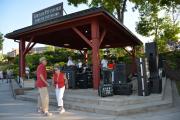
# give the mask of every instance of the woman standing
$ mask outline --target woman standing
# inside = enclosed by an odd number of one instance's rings
[[[65,83],[67,86],[67,79],[65,74],[60,70],[60,66],[59,65],[55,65],[54,69],[55,73],[53,75],[53,83],[55,87],[56,98],[57,100],[58,105],[58,109],[60,113],[61,114],[65,112],[65,110],[63,106],[63,99],[65,88]]]

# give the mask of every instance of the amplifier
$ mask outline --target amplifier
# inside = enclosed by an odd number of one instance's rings
[[[98,91],[98,95],[102,97],[113,96],[113,88],[112,84],[100,84]]]
[[[132,84],[126,83],[123,83],[119,84],[113,84],[113,91],[115,95],[131,95],[132,93],[132,86],[133,88]]]
[[[81,89],[87,89],[88,88],[88,84],[87,75],[86,73],[77,73],[76,76],[76,86]]]

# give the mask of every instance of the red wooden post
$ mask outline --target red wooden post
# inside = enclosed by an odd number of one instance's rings
[[[19,51],[19,55],[20,65],[19,63],[20,67],[19,71],[20,70],[19,74],[20,72],[20,77],[24,77],[25,71],[25,54],[23,54],[23,53],[25,49],[25,40],[23,39],[21,39],[19,45],[19,49],[20,47]]]
[[[99,29],[99,25],[98,21],[94,20],[93,22],[92,20],[91,26],[91,30],[92,46],[92,55],[93,71],[93,87],[94,89],[98,89],[100,81],[100,63],[99,52],[100,36]]]

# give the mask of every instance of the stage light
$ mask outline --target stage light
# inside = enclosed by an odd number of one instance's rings
[[[68,43],[64,44],[64,46],[70,46],[70,44],[66,44]]]

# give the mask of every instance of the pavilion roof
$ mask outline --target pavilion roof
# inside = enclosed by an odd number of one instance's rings
[[[101,34],[105,28],[107,31],[103,41],[100,47],[101,48],[106,48],[108,47],[113,48],[130,46],[134,46],[142,44],[142,42],[126,27],[121,23],[112,15],[103,8],[91,8],[86,10],[85,10],[66,15],[59,17],[55,19],[49,20],[42,23],[37,24],[33,25],[20,29],[14,31],[5,35],[6,38],[16,40],[21,40],[23,39],[27,41],[30,41],[30,39],[33,35],[34,39],[33,42],[44,44],[52,45],[62,47],[66,47],[76,49],[81,49],[86,48],[90,49],[90,46],[78,35],[75,32],[72,28],[76,27],[79,31],[81,31],[90,41],[91,39],[91,24],[90,24],[92,19],[97,19],[99,22],[100,35]]]

